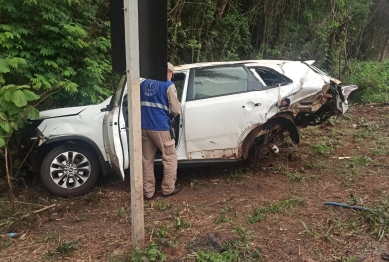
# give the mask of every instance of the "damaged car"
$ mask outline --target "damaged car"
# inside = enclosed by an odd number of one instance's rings
[[[176,66],[173,78],[182,107],[182,114],[175,118],[175,141],[179,166],[190,165],[213,165],[222,163],[235,163],[252,156],[256,165],[269,165],[279,151],[277,144],[287,136],[295,143],[300,143],[300,128],[321,124],[334,115],[338,116],[344,114],[348,107],[347,99],[350,93],[358,87],[354,85],[342,85],[340,81],[329,76],[314,66],[312,61],[251,60],[247,61],[201,63]],[[128,119],[126,78],[122,77],[115,94],[100,104],[96,105],[57,109],[40,112],[40,118],[31,120],[35,135],[30,138],[35,144],[33,158],[30,169],[40,174],[43,184],[54,194],[60,196],[72,196],[84,194],[94,186],[100,174],[116,173],[124,180],[124,170],[129,169]],[[161,154],[156,154],[156,163],[161,162]]]

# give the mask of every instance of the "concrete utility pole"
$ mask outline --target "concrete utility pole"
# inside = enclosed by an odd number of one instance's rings
[[[126,53],[127,96],[128,100],[129,153],[130,157],[130,172],[131,194],[131,206],[132,228],[132,244],[134,248],[144,248],[144,211],[143,188],[142,155],[141,127],[140,84],[139,41],[138,16],[138,0],[124,0],[125,39]]]

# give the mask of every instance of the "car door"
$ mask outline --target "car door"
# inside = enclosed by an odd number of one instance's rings
[[[111,100],[109,107],[108,106],[109,112],[104,118],[103,125],[104,144],[109,157],[109,161],[113,170],[117,174],[124,180],[124,175],[123,164],[124,158],[122,142],[121,137],[121,123],[125,123],[122,119],[120,122],[120,117],[123,117],[121,106],[122,99],[124,91],[126,80],[125,76],[123,76],[114,95]]]
[[[185,106],[184,114],[186,146],[189,159],[225,158],[229,159],[238,157],[238,145],[243,139],[254,127],[260,123],[264,123],[270,116],[266,115],[272,102],[277,100],[277,93],[270,90],[263,89],[263,86],[244,65],[224,65],[223,66],[196,68],[191,70],[190,77]]]

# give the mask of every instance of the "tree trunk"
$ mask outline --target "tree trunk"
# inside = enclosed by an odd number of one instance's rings
[[[219,3],[219,10],[216,16],[216,25],[218,25],[224,13],[226,7],[229,1],[230,0],[220,0]]]
[[[382,50],[380,56],[379,62],[382,62],[385,56],[386,50],[387,44],[388,46],[389,38],[389,32],[388,30],[386,37]]]
[[[6,171],[9,187],[9,192],[11,205],[13,208],[14,204],[14,196],[13,191],[12,174],[10,172],[9,165],[8,167],[9,162],[8,157],[8,142],[5,147],[5,159]]]

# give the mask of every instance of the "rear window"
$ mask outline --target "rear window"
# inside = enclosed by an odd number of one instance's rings
[[[285,76],[272,69],[268,68],[258,67],[254,69],[256,72],[262,80],[265,85],[269,87],[276,87],[276,86],[289,84],[293,82],[292,80]]]

